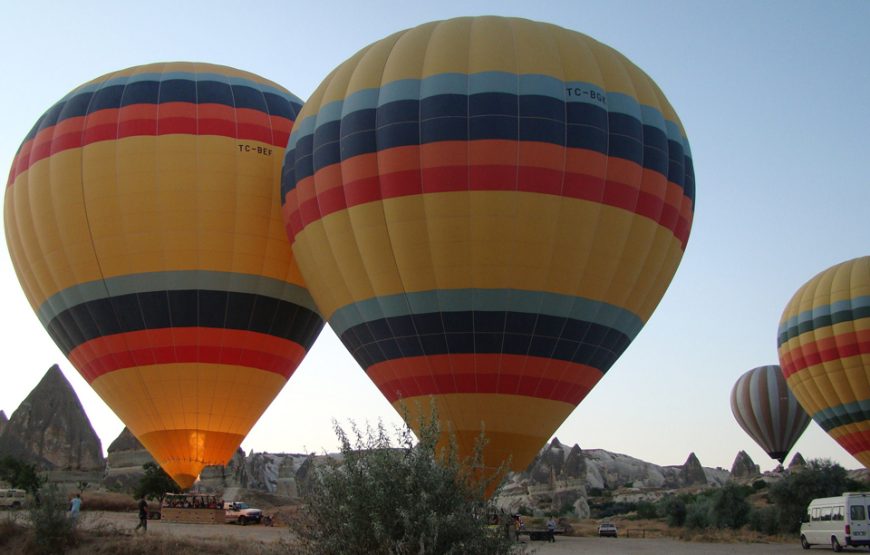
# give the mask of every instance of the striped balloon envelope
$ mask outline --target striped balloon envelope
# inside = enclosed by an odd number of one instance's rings
[[[293,259],[283,228],[277,191],[284,148],[302,102],[283,88],[252,73],[204,63],[163,63],[134,67],[102,76],[71,91],[39,119],[18,150],[8,180],[4,206],[6,238],[12,261],[28,300],[55,343],[158,462],[183,487],[190,487],[205,465],[225,464],[305,355],[323,325]]]
[[[870,256],[863,256],[838,264],[818,274],[799,289],[790,300],[782,315],[778,330],[778,347],[780,363],[789,387],[808,414],[834,439],[870,470]]]
[[[782,463],[789,452],[810,422],[810,418],[800,405],[788,388],[780,367],[776,365],[756,367],[742,375],[735,384],[732,390],[730,399],[732,412],[740,427],[772,458]]]
[[[470,454],[482,428],[489,442],[483,456],[494,465],[510,458],[513,469],[523,469],[562,422],[610,368],[647,321],[674,276],[690,233],[695,191],[687,138],[673,109],[651,79],[618,52],[582,34],[545,23],[502,17],[470,17],[434,22],[394,34],[361,50],[334,70],[307,100],[288,143],[282,178],[283,215],[295,255],[321,313],[384,396],[416,426],[419,406],[426,414],[433,399],[443,424],[454,434],[461,454]]]

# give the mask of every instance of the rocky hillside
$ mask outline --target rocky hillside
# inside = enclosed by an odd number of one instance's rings
[[[13,413],[0,434],[0,456],[9,455],[34,462],[45,470],[70,470],[79,471],[102,470],[105,464],[100,440],[93,429],[75,392],[56,364],[48,370],[39,383]]]
[[[8,419],[4,411],[0,409],[0,434],[2,434],[8,421]]]
[[[133,434],[125,426],[120,435],[108,446],[105,472],[103,480],[105,486],[111,490],[128,491],[132,489],[144,473],[143,464],[155,461],[150,454]]]
[[[530,466],[523,472],[509,474],[495,503],[504,510],[514,512],[523,508],[546,513],[563,511],[570,508],[580,517],[590,516],[588,498],[604,491],[621,493],[627,501],[656,496],[657,492],[691,487],[720,486],[729,479],[730,473],[724,469],[703,467],[693,452],[682,466],[660,466],[625,455],[598,449],[583,450],[576,444],[569,449],[556,438],[549,445],[545,446]]]

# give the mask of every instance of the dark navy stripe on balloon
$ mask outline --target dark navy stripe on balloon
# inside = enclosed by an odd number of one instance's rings
[[[632,341],[620,331],[601,325],[575,319],[506,311],[457,311],[421,314],[373,320],[347,329],[341,336],[343,343],[363,368],[382,362],[400,358],[433,355],[478,353],[524,355],[549,358],[587,365],[606,372]]]
[[[813,415],[813,419],[827,432],[839,427],[849,424],[861,423],[870,420],[870,401],[858,401],[823,409],[817,412]]]
[[[50,321],[46,330],[65,354],[89,340],[114,334],[151,329],[194,327],[221,328],[243,330],[267,334],[296,342],[308,350],[324,324],[318,314],[302,306],[270,297],[247,293],[204,290],[171,290],[130,294],[88,301],[63,311]]]
[[[822,314],[812,318],[801,320],[798,324],[796,318],[791,320],[790,325],[781,329],[778,335],[777,345],[780,346],[792,339],[804,333],[830,326],[839,323],[853,321],[864,318],[870,317],[870,304],[858,305],[853,308],[845,308],[833,311],[824,311],[819,307],[813,310]],[[866,300],[870,300],[869,296]]]
[[[138,81],[127,84],[112,85],[74,95],[54,105],[40,118],[25,138],[24,142],[35,137],[39,131],[55,125],[68,118],[79,117],[105,109],[115,109],[137,104],[157,104],[169,102],[182,102],[202,104],[209,103],[220,104],[235,108],[253,109],[274,116],[295,120],[302,105],[283,96],[270,92],[264,92],[252,87],[212,81],[192,81],[180,79],[164,81]]]
[[[356,156],[403,146],[417,146],[433,142],[495,139],[544,142],[571,148],[580,148],[631,161],[663,175],[684,189],[686,196],[694,201],[694,184],[691,161],[680,144],[668,138],[662,130],[623,113],[611,112],[589,103],[566,103],[548,96],[526,95],[520,96],[503,93],[484,93],[467,96],[453,94],[428,97],[421,100],[401,100],[349,113],[340,120],[327,121],[318,125],[311,134],[300,136],[293,147],[287,151],[282,184],[282,199],[297,183],[319,170]]]

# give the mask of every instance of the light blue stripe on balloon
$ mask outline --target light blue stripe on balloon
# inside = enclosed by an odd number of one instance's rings
[[[611,92],[607,94],[607,108],[609,112],[621,113],[635,118],[643,122],[641,107],[636,98],[620,93]]]
[[[91,301],[124,295],[157,291],[196,290],[220,291],[251,294],[268,297],[295,304],[317,313],[316,307],[306,288],[272,278],[248,274],[202,270],[187,270],[183,271],[150,272],[120,276],[78,284],[58,292],[50,297],[42,304],[36,314],[45,327],[60,313],[75,306]]]
[[[823,409],[813,415],[813,418],[826,432],[846,424],[863,422],[870,419],[870,399],[853,402]]]
[[[392,317],[440,312],[463,311],[509,311],[569,318],[598,324],[618,330],[630,339],[634,338],[643,326],[643,322],[634,314],[627,310],[605,303],[582,298],[546,292],[527,291],[511,289],[452,289],[448,290],[427,291],[371,298],[342,307],[335,312],[330,320],[330,325],[339,335],[348,329],[365,322]]]

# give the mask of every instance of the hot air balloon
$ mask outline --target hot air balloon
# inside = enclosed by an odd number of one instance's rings
[[[301,102],[282,87],[253,74],[222,66],[199,63],[158,63],[113,72],[78,87],[50,108],[37,122],[16,153],[5,194],[5,231],[11,258],[27,298],[53,340],[83,376],[178,484],[189,488],[205,465],[225,464],[303,358],[323,325],[294,261],[283,227],[277,190],[284,149]]]
[[[655,83],[620,53],[582,34],[545,23],[505,17],[466,17],[423,24],[371,44],[337,67],[307,100],[288,143],[282,178],[283,215],[296,258],[318,308],[370,378],[413,428],[434,402],[444,429],[453,432],[461,455],[470,454],[482,428],[489,441],[484,454],[487,467],[509,459],[512,469],[523,470],[550,436],[609,369],[647,321],[671,281],[688,241],[696,189],[688,143],[679,119]]]
[[[781,317],[778,330],[778,347],[780,363],[789,387],[805,410],[826,432],[866,467],[870,470],[870,256],[864,256],[838,264],[818,274],[799,289],[790,300]]]
[[[776,365],[756,367],[742,375],[735,384],[731,392],[731,410],[740,427],[772,458],[783,463],[786,456],[811,421],[809,417],[799,404],[788,388],[780,367]]]

